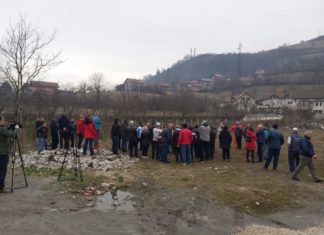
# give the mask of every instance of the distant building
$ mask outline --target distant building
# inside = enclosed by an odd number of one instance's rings
[[[13,90],[10,84],[8,83],[10,82],[5,81],[7,82],[2,82],[4,83],[0,84],[0,93],[3,94],[9,94],[13,92]]]
[[[123,91],[138,92],[142,90],[144,86],[144,81],[139,79],[135,79],[127,78],[124,82],[123,84],[118,85],[115,87],[116,91]]]
[[[267,108],[272,111],[280,111],[283,109],[287,109],[296,111],[301,110],[310,111],[314,113],[323,114],[324,112],[324,93],[320,90],[315,91],[310,91],[294,92],[290,94],[287,93],[282,95],[272,94],[269,98],[265,98],[258,101],[258,104],[262,106]]]
[[[232,99],[232,104],[236,107],[238,111],[244,111],[249,112],[253,110],[253,109],[256,105],[256,100],[254,96],[247,92],[243,92],[245,93],[242,93],[237,96],[233,96]]]
[[[43,93],[48,95],[52,95],[56,93],[57,92],[59,87],[58,83],[49,82],[39,81],[31,81],[30,84],[28,91],[29,90],[31,94],[39,93]]]
[[[255,77],[258,79],[264,79],[265,71],[264,69],[257,69],[255,72]]]
[[[200,91],[202,87],[201,86],[201,85],[198,81],[194,80],[195,81],[190,81],[187,85],[188,90],[191,91],[195,92]]]
[[[225,76],[224,76],[220,74],[216,74],[216,73],[212,75],[211,78],[212,80],[217,81],[225,80],[226,79]]]

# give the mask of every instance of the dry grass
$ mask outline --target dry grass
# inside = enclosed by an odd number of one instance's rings
[[[291,176],[288,171],[287,154],[286,146],[283,147],[281,154],[278,172],[266,171],[262,170],[264,163],[257,163],[253,164],[245,162],[245,152],[241,151],[233,150],[231,162],[223,162],[220,158],[220,150],[217,151],[217,156],[215,160],[207,163],[202,163],[196,162],[191,166],[183,166],[174,162],[170,164],[162,164],[152,160],[142,161],[139,166],[141,172],[152,177],[158,182],[167,187],[188,188],[193,190],[197,190],[202,194],[206,194],[215,198],[232,207],[249,213],[262,214],[266,214],[273,213],[292,208],[303,207],[302,201],[308,200],[312,201],[316,196],[322,198],[321,194],[322,192],[318,184],[313,183],[307,168],[299,175],[303,182],[296,182],[291,180]],[[324,151],[323,145],[324,133],[317,131],[314,134],[314,140],[315,148],[319,151]],[[315,163],[319,174],[324,177],[323,171],[324,167],[323,158],[320,157]]]

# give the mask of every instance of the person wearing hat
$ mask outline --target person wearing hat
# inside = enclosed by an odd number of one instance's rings
[[[301,158],[300,163],[296,168],[292,176],[293,181],[294,180],[299,181],[301,180],[298,178],[299,173],[302,171],[305,166],[308,166],[314,182],[319,183],[323,181],[323,180],[319,178],[316,174],[315,167],[313,161],[314,157],[316,159],[315,151],[313,145],[311,141],[312,133],[312,131],[306,131],[301,141]]]
[[[301,144],[302,137],[298,134],[298,128],[294,127],[291,134],[288,138],[287,142],[288,146],[288,157],[289,169],[291,173],[293,173],[298,165],[299,165],[300,160]]]

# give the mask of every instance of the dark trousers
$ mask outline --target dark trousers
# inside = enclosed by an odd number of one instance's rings
[[[52,150],[57,149],[59,139],[58,141],[58,133],[56,132],[57,133],[52,133],[51,135],[52,143],[51,148]]]
[[[142,150],[141,148],[142,152],[142,156],[148,157],[147,156],[149,146],[147,145],[142,145]]]
[[[7,171],[7,167],[9,159],[9,156],[7,155],[0,155],[0,190],[2,190],[4,188],[5,184],[5,180]]]
[[[247,162],[251,162],[250,161],[249,157],[250,155],[251,152],[252,162],[253,164],[254,162],[254,150],[247,150],[246,152],[246,156]]]
[[[277,169],[280,152],[280,149],[269,148],[268,151],[268,156],[265,163],[264,167],[266,170],[269,166],[273,158],[273,169],[275,170]]]
[[[288,151],[290,152],[288,152],[288,156],[289,168],[290,172],[294,172],[296,168],[299,164],[300,160],[300,156],[299,152]]]
[[[125,153],[126,153],[127,149],[128,139],[122,138],[121,141],[121,151]]]
[[[242,147],[242,137],[236,137],[237,145],[237,149],[241,149]]]
[[[222,154],[223,160],[230,159],[230,148],[222,148]]]
[[[210,159],[212,160],[214,158],[215,152],[215,143],[216,142],[210,144]]]
[[[90,152],[90,156],[93,156],[94,154],[93,145],[93,141],[95,140],[91,139],[85,139],[85,142],[83,148],[83,154],[86,155],[87,149],[88,144],[89,146]]]
[[[261,162],[262,162],[263,158],[263,148],[264,144],[262,143],[257,143],[257,147],[258,161]]]
[[[81,149],[81,145],[84,137],[83,136],[82,134],[78,134],[77,137],[78,135],[78,149]]]
[[[63,142],[64,144],[64,148],[67,149],[69,148],[69,133],[67,132],[62,131],[61,133],[60,131],[60,147],[62,150],[63,146]]]
[[[161,161],[165,163],[169,162],[168,161],[168,158],[167,158],[169,151],[169,144],[167,142],[163,142],[161,147],[161,151],[160,160]]]
[[[119,136],[112,136],[112,150],[113,154],[118,154],[119,142],[120,139]]]
[[[138,144],[137,140],[133,141],[130,141],[129,144],[130,157],[137,157],[138,155],[138,151],[137,142]]]
[[[152,144],[152,159],[154,159],[158,160],[159,158],[159,146],[157,141],[153,141]]]
[[[205,159],[205,161],[209,160],[210,156],[210,142],[206,141],[202,141],[201,140],[203,153],[200,159],[200,161],[204,161]]]
[[[181,155],[179,158],[180,152],[180,148],[179,148],[175,145],[172,146],[172,151],[175,157],[176,162],[180,162],[181,160]],[[190,147],[191,149],[191,146]]]

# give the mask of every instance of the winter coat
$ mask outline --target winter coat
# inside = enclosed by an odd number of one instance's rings
[[[70,131],[70,122],[68,118],[66,116],[62,115],[58,120],[58,125],[60,133],[61,132],[61,130],[62,132],[65,127],[66,131]]]
[[[85,122],[84,125],[84,138],[87,139],[95,139],[97,136],[96,130],[94,125],[92,121],[91,122],[86,124]]]
[[[100,131],[102,125],[102,121],[101,120],[97,115],[93,115],[92,120],[96,130]]]
[[[268,138],[266,140],[268,147],[274,149],[280,150],[282,145],[284,144],[284,138],[281,132],[280,132],[276,129],[271,129]]]
[[[120,130],[121,134],[121,138],[125,140],[128,140],[129,136],[129,129],[127,124],[123,123],[124,124],[121,124]]]
[[[36,135],[36,137],[40,137],[41,133],[41,129],[44,122],[39,120],[38,119],[35,123]]]
[[[230,148],[232,141],[232,137],[230,133],[227,129],[223,129],[220,133],[219,135],[219,139],[220,147],[224,149],[230,149]]]
[[[162,131],[162,129],[158,128],[154,128],[153,131],[153,141],[156,141],[154,142],[158,141],[160,135]]]
[[[257,138],[255,132],[253,131],[248,130],[246,134],[246,140],[247,138],[247,137],[251,137],[252,139],[252,141],[250,142],[246,141],[245,145],[245,149],[250,151],[254,151],[256,148],[256,142]]]
[[[296,133],[294,133],[290,135],[288,141],[290,140],[290,143],[288,148],[288,152],[292,152],[299,153],[301,152],[302,139],[303,138]]]
[[[118,124],[114,123],[112,126],[111,131],[111,137],[116,136],[119,138],[120,138],[120,126]]]
[[[199,135],[201,140],[207,142],[211,141],[210,140],[210,134],[211,130],[210,126],[202,125],[198,128]]]
[[[179,137],[181,129],[177,128],[174,130],[173,129],[172,140],[172,144],[173,146],[177,146],[178,144]]]
[[[148,147],[150,144],[151,138],[150,133],[148,129],[143,129],[141,133],[141,145],[144,147]]]
[[[260,144],[264,144],[265,142],[265,134],[263,129],[261,129],[256,132],[257,143]]]
[[[7,155],[9,151],[9,144],[10,138],[19,136],[18,135],[19,129],[15,129],[14,131],[9,130],[5,127],[4,126],[0,126],[0,155]]]
[[[40,132],[40,136],[38,137],[46,139],[48,138],[48,128],[46,127],[41,127]]]
[[[58,133],[58,124],[56,120],[52,120],[50,123],[49,128],[50,126],[51,135],[57,135]]]
[[[304,137],[301,142],[301,155],[303,156],[310,157],[310,158],[314,156],[315,155],[315,151],[312,142],[311,144],[311,139],[309,137],[305,136]]]
[[[84,121],[81,119],[80,118],[77,122],[77,126],[76,131],[78,135],[83,135],[84,133]]]
[[[179,146],[184,145],[189,145],[193,142],[192,141],[193,138],[192,131],[187,128],[185,128],[181,130],[179,136],[178,140],[178,144]]]
[[[129,141],[132,142],[136,142],[137,140],[137,135],[136,128],[131,126],[130,128],[129,126]]]

